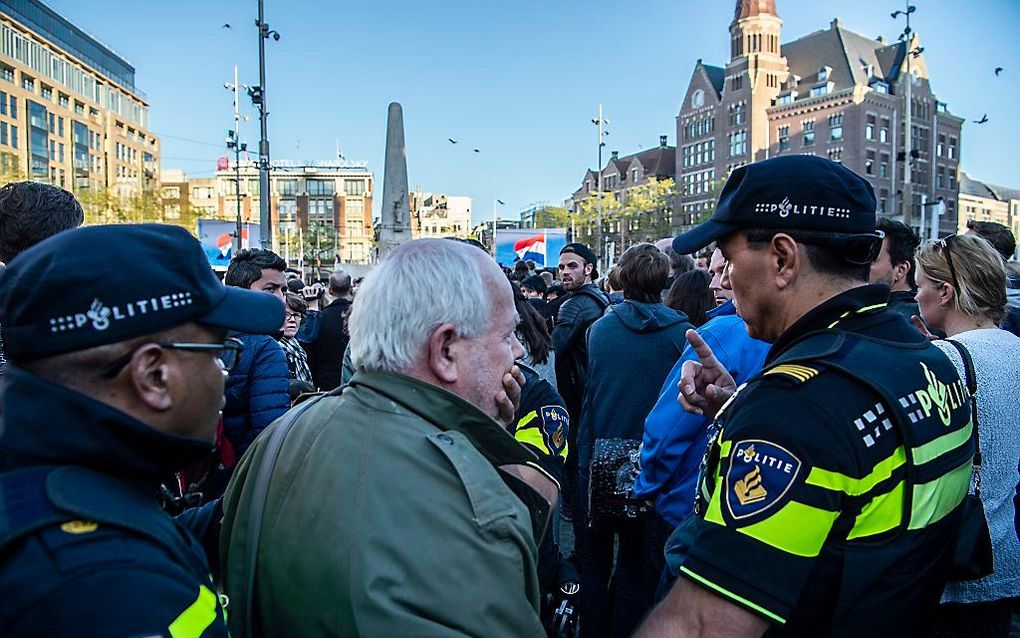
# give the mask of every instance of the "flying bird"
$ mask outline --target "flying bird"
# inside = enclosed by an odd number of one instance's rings
[[[982,118],[983,119],[972,121],[977,124],[981,124],[985,123],[990,120],[989,119],[987,115],[988,114],[984,114]]]
[[[998,66],[1000,67],[995,67],[994,71],[994,75],[999,76],[1004,69],[1002,68],[1004,67]]]
[[[221,28],[230,29],[231,27],[232,26],[228,23],[226,23],[222,25]]]
[[[451,138],[448,138],[448,141],[453,144],[457,144],[458,142],[455,140]]]
[[[476,148],[472,150],[474,151],[472,152],[479,153],[480,153],[480,150]]]

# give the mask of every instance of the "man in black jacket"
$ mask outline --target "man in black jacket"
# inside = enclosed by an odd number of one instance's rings
[[[590,325],[600,318],[609,304],[609,300],[591,281],[599,276],[596,269],[597,256],[586,245],[579,243],[566,244],[560,253],[559,260],[560,279],[568,296],[559,308],[552,336],[556,357],[555,363],[557,388],[564,401],[571,423],[578,423],[587,379],[588,352],[586,334]],[[566,491],[566,505],[570,511],[576,511],[581,493],[578,483],[578,473],[575,429],[571,428],[568,434],[568,454],[566,464],[569,487]],[[575,521],[575,533],[582,532],[583,521]]]
[[[181,636],[226,637],[227,629],[208,563],[192,524],[217,518],[209,512],[195,513],[186,521],[173,521],[159,508],[158,489],[162,479],[211,454],[223,399],[225,373],[237,362],[241,343],[225,337],[230,329],[259,335],[277,331],[283,320],[283,305],[271,295],[222,286],[209,267],[199,242],[179,227],[149,224],[87,227],[53,236],[15,258],[0,277],[0,313],[8,339],[10,363],[4,382],[0,438],[0,588],[4,593],[0,624],[4,636]]]
[[[915,315],[919,315],[918,306],[915,300],[916,288],[913,258],[920,241],[916,232],[901,222],[880,216],[877,223],[877,229],[885,234],[880,253],[871,266],[869,282],[873,284],[880,283],[890,285],[889,309],[900,314],[909,320]]]
[[[335,299],[320,312],[320,326],[317,338],[313,341],[303,344],[308,354],[308,362],[314,383],[320,390],[329,391],[340,385],[342,361],[349,339],[345,323],[347,315],[353,300],[352,293],[352,281],[349,274],[338,270],[331,274],[329,280],[330,295]]]

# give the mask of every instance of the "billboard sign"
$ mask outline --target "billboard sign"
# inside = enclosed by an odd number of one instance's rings
[[[500,265],[510,267],[518,260],[533,260],[538,267],[555,267],[558,262],[559,251],[566,245],[566,229],[560,228],[540,228],[536,229],[496,229],[496,260]]]
[[[219,220],[199,219],[197,225],[198,237],[204,251],[211,265],[215,268],[226,268],[233,256],[233,244],[236,231],[236,222]],[[246,223],[242,229],[241,248],[247,248],[260,245],[260,224]]]

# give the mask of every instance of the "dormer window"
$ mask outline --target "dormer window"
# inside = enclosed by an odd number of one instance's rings
[[[818,75],[818,82],[828,82],[829,76],[833,68],[826,66],[820,68]]]

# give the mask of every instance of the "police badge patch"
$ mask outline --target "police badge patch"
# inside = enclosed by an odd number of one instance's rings
[[[802,464],[799,459],[786,449],[767,440],[740,440],[733,445],[725,480],[725,500],[730,516],[735,520],[743,519],[763,512],[782,500],[799,475]]]
[[[562,456],[567,444],[567,435],[569,427],[569,416],[565,409],[559,406],[551,405],[540,408],[539,413],[541,421],[541,430],[544,442],[552,456]]]

